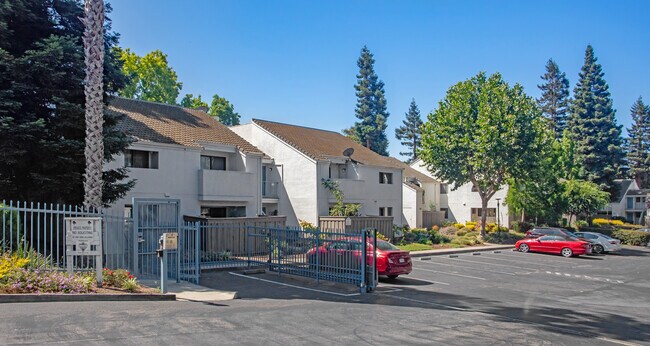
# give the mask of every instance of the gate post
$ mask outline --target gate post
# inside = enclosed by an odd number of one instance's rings
[[[320,228],[316,228],[315,232],[316,238],[316,249],[315,253],[316,259],[316,274],[317,284],[319,284],[320,274],[320,246]]]
[[[200,254],[201,228],[200,223],[198,220],[195,224],[195,274],[196,282],[194,283],[198,284],[199,283],[200,273]]]
[[[377,230],[375,227],[373,230],[373,274],[372,278],[373,278],[371,289],[373,290],[376,288],[378,281],[377,257]]]
[[[366,275],[367,249],[368,251],[367,244],[367,230],[363,229],[365,230],[362,230],[362,246],[361,246],[363,253],[362,251],[361,260],[361,272],[360,289],[360,293],[362,294],[366,293],[367,290],[366,285]]]

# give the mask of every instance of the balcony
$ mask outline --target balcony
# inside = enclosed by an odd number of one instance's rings
[[[263,181],[262,184],[262,197],[264,198],[273,199],[277,199],[278,197],[278,192],[279,184],[281,183],[277,182]]]
[[[254,174],[246,172],[238,171],[208,170],[198,170],[198,178],[199,190],[198,188],[199,199],[205,201],[242,201],[250,198],[254,198],[258,184],[254,178]]]
[[[627,203],[626,208],[626,210],[642,211],[646,209],[646,203],[644,202],[637,202],[633,203]]]

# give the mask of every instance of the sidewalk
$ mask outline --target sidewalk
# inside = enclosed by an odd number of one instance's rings
[[[468,253],[486,251],[502,250],[506,250],[513,249],[515,245],[486,245],[482,246],[476,246],[461,248],[437,249],[432,250],[414,251],[410,252],[411,257],[420,257],[441,255],[445,255],[463,253]]]
[[[182,281],[178,283],[175,280],[171,279],[166,283],[167,293],[172,293],[176,295],[176,299],[180,300],[202,302],[212,302],[236,299],[237,297],[237,292],[227,291],[221,291],[187,282]],[[160,282],[156,280],[147,280],[142,283],[150,287],[160,287]]]

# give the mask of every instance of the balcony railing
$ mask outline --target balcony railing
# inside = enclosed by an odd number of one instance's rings
[[[262,196],[265,198],[278,198],[278,187],[280,183],[278,182],[273,182],[265,181],[267,182],[262,182]]]
[[[257,186],[254,182],[254,176],[252,173],[237,171],[203,170],[198,170],[199,178],[199,195],[202,200],[239,200],[252,197],[256,195],[255,191]]]

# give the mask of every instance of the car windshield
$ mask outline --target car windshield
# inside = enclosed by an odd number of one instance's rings
[[[377,241],[377,247],[379,250],[386,251],[395,250],[399,250],[399,248],[392,244],[388,242],[384,241]]]

